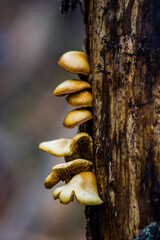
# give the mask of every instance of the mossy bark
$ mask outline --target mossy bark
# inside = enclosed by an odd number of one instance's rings
[[[85,1],[86,9],[85,16],[89,16],[86,25],[88,41],[89,45],[87,50],[90,55],[92,74],[93,114],[93,128],[94,156],[95,166],[99,192],[104,204],[100,206],[86,207],[87,231],[87,239],[94,240],[129,240],[138,235],[139,231],[151,222],[160,220],[160,0],[92,0]]]

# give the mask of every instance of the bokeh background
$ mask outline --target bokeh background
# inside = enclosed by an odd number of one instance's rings
[[[72,50],[81,50],[83,41],[84,31],[83,22],[79,6],[77,6],[76,10],[65,17],[62,16],[59,10],[60,5],[57,0],[1,0],[0,3],[0,240],[81,240],[85,239],[85,225],[84,206],[81,206],[75,201],[66,206],[59,203],[59,200],[54,201],[52,195],[52,190],[45,190],[43,183],[53,166],[59,163],[64,162],[64,158],[56,158],[38,149],[39,142],[61,138],[72,138],[76,133],[77,129],[69,130],[65,129],[62,125],[64,117],[72,108],[66,102],[64,97],[54,97],[52,93],[56,86],[66,79],[78,77],[63,70],[58,66],[57,62],[60,56],[67,51]]]

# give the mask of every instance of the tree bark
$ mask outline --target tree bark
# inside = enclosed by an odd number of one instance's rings
[[[93,130],[94,152],[94,159],[99,192],[104,204],[100,206],[86,207],[87,231],[86,235],[88,240],[129,240],[138,235],[139,231],[152,221],[160,221],[160,0],[91,0],[85,1],[86,9],[85,15],[88,16],[88,21],[86,26],[89,46],[88,49],[90,56],[92,75],[93,111]]]

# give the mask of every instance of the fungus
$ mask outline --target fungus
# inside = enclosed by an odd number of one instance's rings
[[[44,183],[45,187],[50,189],[51,188],[57,184],[61,180],[66,182],[67,184],[73,176],[83,171],[85,171],[89,170],[93,167],[93,163],[84,159],[77,159],[71,162],[59,164],[52,168],[52,170],[50,174],[46,179]]]
[[[68,204],[69,202],[73,201],[74,197],[75,195],[75,197],[80,204],[91,205],[98,205],[103,203],[103,202],[100,198],[98,193],[97,184],[96,178],[94,173],[92,172],[86,171],[88,172],[82,172],[76,175],[66,184],[57,188],[53,191],[53,195],[54,199],[58,199],[59,197],[60,202],[64,204]]]
[[[61,157],[66,156],[71,154],[70,146],[71,142],[71,139],[65,139],[64,138],[60,139],[51,141],[48,141],[40,143],[39,148],[44,151],[45,151],[57,157]]]
[[[64,156],[66,161],[70,161],[75,159],[78,158],[84,158],[88,160],[92,160],[93,158],[93,146],[92,139],[87,133],[83,132],[76,134],[72,139],[64,139],[64,138],[56,140],[48,141],[40,143],[39,147],[40,149],[49,153],[55,156],[60,157]]]
[[[81,74],[87,76],[89,75],[91,70],[90,71],[89,57],[88,55],[82,52],[76,51],[71,51],[62,55],[58,62],[59,65],[64,69],[70,72],[77,74]]]
[[[73,93],[81,91],[85,89],[90,89],[91,87],[91,86],[88,82],[79,80],[71,79],[69,80],[67,80],[62,83],[56,87],[56,88],[53,93],[53,95],[57,96],[61,96],[71,93]]]
[[[93,118],[92,114],[89,110],[85,109],[76,109],[68,113],[64,120],[63,125],[64,127],[69,128],[73,128]]]
[[[77,152],[81,158],[86,158],[84,159],[91,160],[92,162],[93,158],[93,142],[91,136],[90,136],[86,133],[85,132],[81,132],[74,136],[72,140],[70,145],[70,149],[72,149],[72,153]]]
[[[69,104],[75,107],[92,107],[92,96],[90,92],[85,90],[77,93],[69,94],[66,99]]]

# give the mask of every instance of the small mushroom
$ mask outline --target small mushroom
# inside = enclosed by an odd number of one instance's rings
[[[92,107],[92,96],[90,92],[85,90],[77,93],[69,94],[66,99],[69,104],[75,107]]]
[[[73,137],[73,138],[70,145],[70,149],[71,149],[73,153],[71,156],[72,158],[72,155],[74,155],[75,152],[78,153],[81,158],[84,158],[91,161],[93,160],[93,142],[91,136],[90,137],[87,133],[83,132],[81,132],[79,133]]]
[[[53,93],[53,95],[58,96],[63,96],[70,93],[73,93],[81,91],[85,89],[90,89],[91,87],[91,86],[88,82],[79,80],[71,79],[69,80],[67,80],[62,83],[56,87],[56,88]]]
[[[40,149],[49,153],[55,156],[60,157],[64,156],[67,162],[73,160],[77,158],[84,158],[88,160],[92,160],[93,158],[93,146],[92,139],[87,133],[83,132],[76,134],[72,139],[64,139],[64,138],[56,140],[48,141],[40,143],[39,147]]]
[[[91,70],[90,71],[89,57],[88,55],[82,52],[76,51],[71,51],[62,55],[58,62],[59,65],[64,69],[70,72],[77,74],[81,74],[87,76],[89,75]]]
[[[66,156],[71,154],[70,146],[71,142],[71,139],[65,139],[64,138],[60,139],[51,141],[48,141],[40,143],[39,147],[40,149],[49,153],[55,156],[60,157]]]
[[[68,113],[64,120],[63,125],[64,127],[69,128],[73,128],[93,118],[92,114],[89,110],[85,109],[76,109]]]
[[[54,199],[58,199],[59,197],[60,202],[64,204],[68,204],[69,202],[73,201],[74,197],[75,195],[75,197],[80,204],[91,205],[98,205],[103,203],[103,202],[100,198],[98,193],[97,184],[96,178],[94,173],[92,172],[86,171],[88,172],[82,172],[76,175],[66,184],[62,186],[57,188],[53,191],[53,195]]]
[[[45,187],[50,189],[51,188],[57,184],[60,180],[67,182],[65,183],[69,182],[72,177],[77,174],[83,171],[86,171],[92,169],[93,165],[93,163],[84,159],[77,159],[71,162],[59,164],[52,168],[52,172],[50,174],[46,179],[44,183]]]

